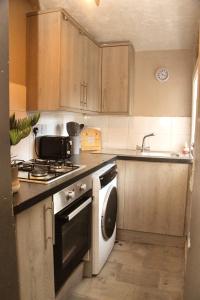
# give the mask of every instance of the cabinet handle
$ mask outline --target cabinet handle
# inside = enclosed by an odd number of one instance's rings
[[[70,20],[69,19],[63,12],[63,19],[66,21]]]
[[[54,203],[52,200],[52,208],[51,212],[52,220],[52,240],[54,246],[55,244],[55,222],[54,207]]]
[[[87,83],[85,87],[86,91],[86,100],[85,98],[86,102],[87,103],[85,103],[87,108],[88,104],[88,85]]]
[[[83,103],[86,107],[87,105],[87,84],[84,82],[83,86],[84,84],[84,99]]]
[[[83,102],[84,92],[84,84],[82,83],[80,83],[80,106],[83,106],[84,100]]]
[[[53,238],[54,232],[54,228],[53,213],[52,207],[53,206],[49,207],[45,205],[44,206],[44,212],[43,210],[44,216],[44,245],[45,251],[47,248],[48,242],[50,239],[53,243],[54,240],[54,236]],[[52,221],[50,221],[52,226],[49,226],[49,219]],[[50,214],[50,219],[49,217]]]

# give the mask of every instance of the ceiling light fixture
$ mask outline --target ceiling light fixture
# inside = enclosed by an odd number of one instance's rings
[[[99,6],[100,4],[100,0],[95,0],[96,5]]]

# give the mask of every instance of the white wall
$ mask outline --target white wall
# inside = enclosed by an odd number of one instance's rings
[[[154,132],[157,136],[149,138],[149,143],[152,150],[175,151],[181,151],[185,142],[190,142],[190,123],[191,119],[188,117],[132,117],[110,116],[88,116],[85,120],[85,125],[96,127],[102,129],[102,142],[103,148],[135,149],[137,145],[141,145],[143,136],[150,133]]]
[[[135,76],[134,91],[133,114],[135,116],[148,116],[159,117],[163,116],[174,117],[191,117],[192,93],[192,78],[194,63],[193,54],[191,50],[170,50],[168,51],[153,51],[135,52]],[[161,67],[166,67],[169,72],[169,79],[165,82],[159,82],[155,77],[155,71]]]

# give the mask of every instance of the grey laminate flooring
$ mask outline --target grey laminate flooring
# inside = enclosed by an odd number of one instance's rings
[[[73,291],[70,300],[182,300],[183,285],[184,277],[184,250],[180,248],[132,243],[118,242],[115,246],[107,262],[99,275],[95,277],[83,280]]]

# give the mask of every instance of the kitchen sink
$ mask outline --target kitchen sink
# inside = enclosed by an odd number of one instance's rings
[[[179,153],[171,152],[166,152],[162,151],[164,152],[160,151],[161,152],[153,151],[148,151],[144,152],[140,152],[139,156],[140,154],[141,156],[154,157],[167,157],[165,158],[170,157],[179,157]]]

